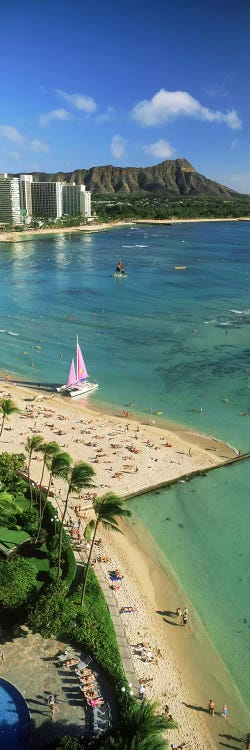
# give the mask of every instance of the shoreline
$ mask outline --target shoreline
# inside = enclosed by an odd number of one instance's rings
[[[173,670],[181,686],[178,691],[171,680],[166,680],[165,700],[170,706],[171,712],[182,727],[182,714],[184,710],[189,721],[194,721],[193,729],[198,724],[203,736],[206,735],[205,748],[217,748],[220,741],[219,735],[225,730],[225,723],[220,714],[225,701],[229,707],[228,733],[241,733],[248,730],[249,722],[249,712],[208,634],[196,612],[192,609],[187,597],[168,562],[147,529],[136,517],[131,522],[123,521],[121,525],[124,534],[119,540],[119,547],[113,534],[111,547],[108,533],[104,534],[107,549],[117,556],[122,568],[133,582],[139,598],[139,592],[143,591],[144,605],[151,623],[151,630],[154,634],[154,646],[160,643],[162,655],[167,662],[173,679]],[[122,615],[129,642],[133,643],[134,628],[138,627],[138,640],[147,638],[147,621],[139,620],[135,623],[126,615]],[[180,603],[188,607],[191,618],[191,627],[186,630],[178,627],[178,622],[173,614]],[[212,722],[207,710],[210,695],[216,697],[216,720]],[[153,700],[161,700],[155,682],[148,689],[148,697]],[[165,670],[160,660],[154,672],[152,664],[149,669],[155,680],[157,670]],[[179,733],[171,732],[171,741],[180,742],[181,738]],[[120,605],[124,605],[124,596],[118,591],[116,597]],[[135,668],[140,669],[137,657],[131,651]],[[191,740],[191,748],[196,747],[196,743]],[[180,689],[183,698],[180,702]],[[141,674],[148,671],[143,668]]]
[[[185,218],[153,219],[135,219],[115,221],[104,223],[99,223],[91,225],[84,225],[77,227],[73,227],[37,229],[20,232],[11,231],[5,232],[0,232],[0,242],[12,242],[32,240],[35,237],[39,238],[45,236],[50,236],[61,234],[80,234],[83,232],[91,232],[106,231],[112,229],[138,224],[166,225],[170,226],[175,224],[221,222],[229,222],[250,221],[250,217],[218,217],[216,218]]]
[[[221,454],[235,455],[234,451],[223,443],[198,433],[182,432],[180,426],[176,425],[176,432],[160,425],[145,424],[137,419],[104,413],[95,404],[91,409],[87,402],[77,402],[35,388],[4,381],[0,383],[0,398],[10,396],[21,410],[20,414],[13,414],[5,424],[1,440],[1,451],[23,452],[26,439],[34,433],[43,435],[45,441],[56,440],[75,460],[83,460],[93,465],[96,472],[95,489],[99,496],[111,491],[123,497],[152,484],[152,477],[175,479],[197,467],[204,471],[207,467],[221,463]],[[133,657],[137,676],[153,676],[152,688],[147,688],[147,696],[160,702],[162,708],[168,702],[172,712],[180,724],[180,731],[172,730],[169,736],[171,742],[187,740],[192,743],[192,750],[216,750],[215,737],[206,715],[208,698],[196,684],[193,678],[195,671],[203,683],[206,679],[200,660],[204,653],[194,650],[196,634],[196,618],[193,614],[191,629],[177,628],[179,639],[173,640],[175,628],[166,629],[165,621],[155,613],[171,607],[175,611],[177,604],[184,605],[183,596],[180,601],[176,586],[159,556],[159,552],[153,555],[150,535],[144,527],[138,537],[137,528],[126,527],[125,536],[119,535],[119,541],[112,535],[102,534],[109,557],[116,567],[121,568],[124,578],[120,591],[114,593],[120,607],[131,604],[137,608],[138,616],[122,614],[124,627],[129,643],[135,643],[139,640],[148,640],[155,650],[162,652],[158,665],[147,665],[137,656]],[[31,470],[33,480],[39,482],[41,471],[41,459],[38,453],[32,460]],[[54,507],[60,507],[60,492],[65,490],[61,481],[54,480]],[[92,507],[89,499],[81,504],[88,517],[83,523],[82,531],[91,517]],[[206,706],[204,715],[189,709],[198,705]],[[71,497],[71,511],[73,516],[77,497]],[[222,695],[229,695],[228,701],[231,710],[230,690]],[[221,718],[218,725],[221,731],[224,725]],[[189,649],[193,656],[193,661],[188,658]],[[217,701],[216,710],[222,710]],[[103,566],[106,576],[109,570]],[[135,445],[135,454],[130,448]]]

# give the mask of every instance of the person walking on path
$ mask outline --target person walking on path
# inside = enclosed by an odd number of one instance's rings
[[[142,684],[140,684],[139,691],[139,695],[140,699],[143,699],[145,694],[145,686]]]
[[[214,716],[215,712],[215,704],[213,700],[211,699],[210,698],[209,705],[209,712],[210,716]]]
[[[55,715],[56,705],[56,696],[55,694],[51,694],[48,698],[48,705],[51,711],[51,719],[53,720]]]

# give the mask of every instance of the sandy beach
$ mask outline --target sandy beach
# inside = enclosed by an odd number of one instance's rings
[[[19,407],[21,412],[6,420],[1,440],[1,451],[22,452],[27,438],[33,434],[42,434],[45,441],[55,440],[70,453],[74,461],[83,460],[92,464],[96,472],[95,491],[99,496],[110,490],[124,497],[199,469],[204,470],[236,455],[231,448],[214,439],[182,429],[170,430],[157,424],[157,415],[148,414],[148,424],[140,422],[132,416],[113,415],[94,411],[83,400],[77,402],[8,382],[1,382],[0,387],[0,398],[10,396]],[[180,619],[175,617],[176,606],[187,607],[188,602],[178,600],[179,594],[176,587],[160,564],[156,565],[150,534],[126,525],[124,536],[104,534],[101,552],[109,557],[109,564],[102,564],[105,575],[109,578],[108,570],[118,567],[124,577],[120,588],[114,592],[119,607],[132,606],[134,612],[121,614],[138,678],[146,678],[146,696],[159,701],[159,711],[167,704],[173,717],[179,722],[180,729],[171,731],[170,742],[190,742],[193,750],[211,750],[218,746],[218,733],[223,731],[223,719],[218,717],[211,727],[211,720],[206,711],[210,694],[217,683],[212,676],[208,686],[202,673],[195,642],[196,618],[191,618],[188,628],[180,627]],[[83,493],[81,503],[83,511],[82,532],[91,516],[91,499]],[[34,481],[40,481],[42,458],[38,453],[32,461],[31,471]],[[54,484],[54,503],[61,511],[64,488],[58,479]],[[154,656],[152,664],[143,661],[140,648],[135,645],[146,641]],[[223,693],[222,705],[215,705],[219,714],[226,699],[230,702],[230,691]],[[72,497],[70,515],[74,519],[74,507],[80,501]],[[229,681],[220,667],[222,684]],[[171,618],[176,627],[165,627]]]
[[[11,231],[0,231],[0,242],[12,242],[32,240],[34,237],[39,238],[45,237],[50,235],[67,234],[71,233],[94,232],[104,231],[125,226],[129,226],[132,224],[142,224],[165,225],[185,223],[222,222],[227,222],[250,221],[250,217],[227,218],[223,217],[221,218],[191,218],[187,219],[175,218],[164,219],[160,220],[156,219],[139,219],[137,218],[128,220],[114,221],[107,223],[98,223],[88,224],[76,227],[71,227],[59,228],[55,227],[51,228],[30,230],[19,232]]]
[[[40,238],[52,235],[76,233],[88,232],[94,232],[103,231],[117,227],[129,225],[135,222],[126,220],[127,221],[117,221],[106,223],[90,223],[75,227],[67,227],[61,228],[55,227],[43,229],[35,229],[18,232],[14,231],[0,231],[0,242],[11,242],[32,240],[35,237]]]

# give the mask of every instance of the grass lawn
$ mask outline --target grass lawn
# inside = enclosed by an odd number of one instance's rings
[[[0,527],[0,543],[9,549],[17,547],[19,544],[23,544],[24,542],[29,540],[30,536],[26,532],[21,530],[9,529],[5,527]]]

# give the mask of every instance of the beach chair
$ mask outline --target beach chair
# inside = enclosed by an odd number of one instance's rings
[[[74,658],[75,657],[68,652],[64,652],[66,653],[60,654],[56,657],[58,662],[60,663],[64,663],[63,662]]]
[[[91,662],[92,662],[92,657],[90,656],[88,656],[84,659],[86,660],[81,660],[77,665],[77,670],[83,670],[88,667]]]

